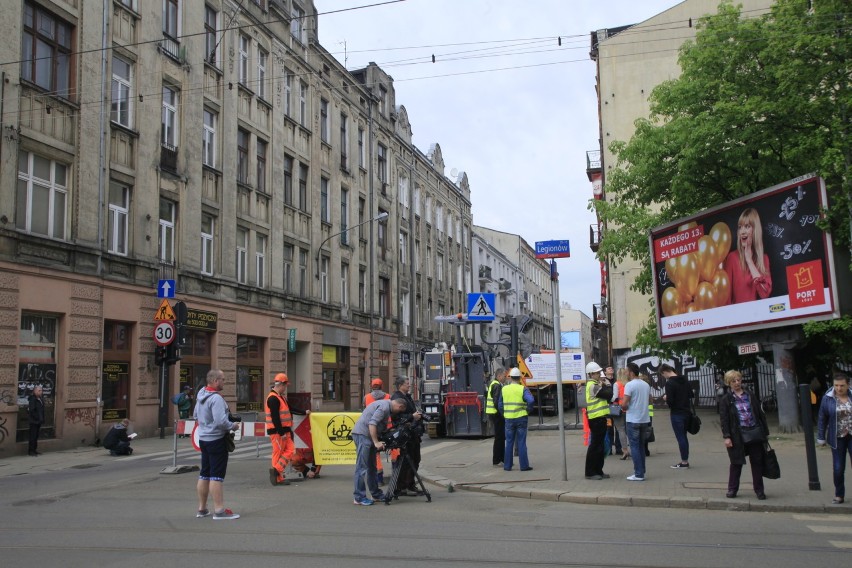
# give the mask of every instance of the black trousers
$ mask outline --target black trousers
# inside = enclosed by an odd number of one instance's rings
[[[492,461],[493,465],[497,465],[503,462],[505,449],[505,419],[501,414],[496,413],[494,414],[489,414],[494,430],[494,440]]]
[[[40,432],[41,424],[37,424],[29,423],[29,437],[28,454],[34,454],[37,450],[38,440]]]
[[[406,489],[411,490],[418,490],[415,484],[415,479],[414,474],[417,470],[421,461],[421,443],[420,439],[412,439],[401,451],[408,455],[410,462],[406,461],[402,462],[397,484],[397,489],[402,490]],[[413,470],[411,466],[413,463]]]
[[[588,420],[590,431],[590,437],[585,464],[585,476],[602,475],[605,456],[605,439],[607,427],[607,416],[600,417]]]

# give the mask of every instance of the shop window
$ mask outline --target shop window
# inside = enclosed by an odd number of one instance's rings
[[[129,418],[130,381],[131,341],[132,324],[123,322],[105,321],[104,326],[102,379],[101,391],[102,407],[102,420],[106,422]]]
[[[241,335],[237,337],[237,395],[236,412],[255,412],[262,413],[264,409],[264,398],[266,389],[264,383],[264,371],[263,338]],[[255,418],[260,419],[260,414]]]
[[[56,362],[57,340],[59,319],[53,316],[24,313],[21,318],[19,341],[19,361],[17,399],[19,409],[16,436],[16,442],[24,442],[28,440],[29,431],[28,412],[28,400],[36,386],[41,386],[44,406],[45,420],[41,428],[40,438],[55,438]]]

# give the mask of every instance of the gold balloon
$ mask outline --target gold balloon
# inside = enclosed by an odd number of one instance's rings
[[[696,295],[695,304],[698,310],[704,310],[714,308],[716,307],[716,288],[709,282],[701,282],[698,287],[698,290]]]
[[[675,257],[671,257],[665,261],[665,267],[668,277],[671,282],[676,284],[675,275],[676,270],[677,258]]]
[[[695,312],[699,310],[699,308],[697,307],[695,302],[688,304],[685,309],[685,313],[691,313]]]
[[[718,255],[715,243],[709,235],[704,235],[698,241],[697,259],[698,263],[700,278],[701,281],[710,281],[715,273],[718,262]]]
[[[664,316],[668,316],[677,315],[682,312],[683,309],[681,296],[675,287],[667,287],[664,291],[661,298],[661,309]]]
[[[716,291],[716,306],[718,307],[728,305],[730,302],[730,295],[731,293],[729,276],[725,270],[717,270],[711,282]]]
[[[724,262],[731,249],[732,239],[731,231],[727,224],[723,222],[718,222],[713,225],[709,234],[716,246],[717,262],[721,263]]]
[[[690,300],[696,295],[700,277],[697,258],[694,253],[678,256],[676,272],[678,282],[676,283],[681,294],[688,296]]]

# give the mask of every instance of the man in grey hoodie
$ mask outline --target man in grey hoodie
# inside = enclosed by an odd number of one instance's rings
[[[231,433],[239,428],[239,424],[231,420],[227,404],[221,393],[224,386],[225,376],[222,370],[214,369],[208,372],[206,379],[206,387],[198,392],[195,413],[199,431],[199,444],[202,456],[201,470],[197,485],[198,507],[197,518],[209,516],[210,512],[207,507],[208,495],[212,495],[214,507],[213,512],[213,520],[228,520],[237,519],[241,516],[224,507],[223,486],[229,454],[226,439]]]

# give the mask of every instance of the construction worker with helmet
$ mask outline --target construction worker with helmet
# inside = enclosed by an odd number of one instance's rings
[[[611,384],[602,374],[603,368],[597,363],[593,361],[586,365],[587,381],[585,387],[587,406],[585,410],[590,432],[590,436],[585,463],[585,479],[600,480],[610,478],[603,471],[605,455],[605,441],[607,426],[607,421],[610,415],[609,404],[614,393]]]
[[[498,405],[501,395],[501,390],[506,380],[507,374],[506,370],[499,370],[488,384],[486,388],[486,414],[493,426],[494,436],[492,456],[492,462],[495,467],[503,464],[505,448],[505,422],[504,418],[498,409]]]
[[[287,466],[293,459],[295,452],[295,446],[292,431],[293,423],[292,414],[310,414],[310,409],[304,412],[296,410],[290,408],[285,395],[289,383],[289,379],[286,373],[279,373],[275,375],[271,390],[265,402],[266,427],[272,446],[271,467],[269,471],[269,479],[273,486],[289,485],[290,481],[285,478],[285,470]]]
[[[517,441],[519,462],[521,471],[529,471],[533,469],[529,464],[526,442],[529,410],[534,402],[533,396],[527,388],[520,383],[521,377],[520,369],[516,367],[510,370],[509,375],[510,382],[501,388],[501,397],[498,402],[498,408],[505,418],[505,443],[503,465],[504,471],[511,471],[513,466],[513,452],[516,439]]]
[[[364,406],[365,408],[377,400],[391,399],[391,394],[383,392],[383,380],[375,376],[371,381],[371,392],[367,393],[364,398]],[[380,486],[384,485],[383,468],[381,453],[377,453],[376,457],[377,479]],[[391,426],[390,421],[387,427]]]

